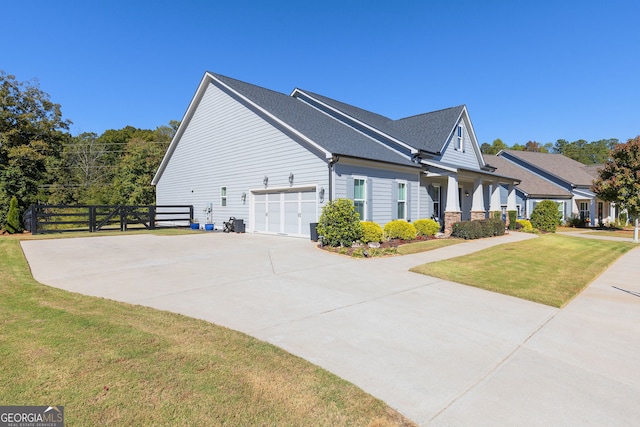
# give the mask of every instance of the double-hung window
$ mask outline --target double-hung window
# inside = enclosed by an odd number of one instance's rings
[[[456,149],[460,151],[464,151],[464,133],[463,128],[460,124],[458,127],[457,125]]]
[[[588,202],[580,202],[579,206],[580,210],[580,217],[582,221],[589,222],[590,220],[590,203]]]
[[[220,205],[223,207],[227,206],[227,187],[221,187],[220,190]]]
[[[441,190],[440,186],[434,186],[433,189],[433,218],[439,221],[440,215],[441,194]]]
[[[354,197],[353,199],[355,208],[359,215],[361,220],[366,220],[365,213],[366,189],[366,179],[355,178],[353,182],[354,188]]]
[[[407,187],[406,183],[397,183],[397,219],[407,219],[407,214],[406,210],[407,206]]]

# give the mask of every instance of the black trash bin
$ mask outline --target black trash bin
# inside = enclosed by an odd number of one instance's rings
[[[245,225],[243,219],[235,219],[234,222],[234,231],[237,233],[244,233],[245,231]]]
[[[318,236],[317,227],[318,223],[310,223],[310,239],[315,242],[318,241]]]

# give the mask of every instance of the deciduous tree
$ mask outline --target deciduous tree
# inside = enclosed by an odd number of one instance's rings
[[[640,135],[624,144],[617,144],[610,153],[610,158],[599,171],[599,177],[594,183],[592,189],[598,196],[602,200],[616,203],[620,208],[624,209],[635,219],[634,236],[634,242],[638,243],[638,216],[640,213]]]
[[[50,100],[49,95],[41,90],[36,82],[19,82],[15,77],[0,70],[0,222],[4,222],[11,195],[16,196],[20,210],[39,199],[48,197],[42,190],[52,183],[53,175],[47,170],[51,158],[60,157],[63,143],[69,139],[68,131],[71,122],[62,118],[61,107]]]

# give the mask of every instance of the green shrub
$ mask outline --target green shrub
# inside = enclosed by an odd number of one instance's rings
[[[561,215],[558,209],[557,203],[550,200],[544,200],[537,204],[531,214],[531,223],[533,227],[546,232],[555,232],[557,227],[561,222]]]
[[[360,240],[363,243],[378,242],[382,242],[383,238],[383,229],[378,223],[367,221],[361,223],[363,232],[362,237]]]
[[[317,226],[318,236],[322,236],[322,243],[333,247],[342,246],[350,247],[354,242],[362,238],[363,231],[361,222],[352,201],[348,199],[341,198],[328,203],[324,207]]]
[[[628,216],[627,212],[620,212],[619,214],[619,218],[620,222],[622,225],[622,227],[626,226],[628,220]]]
[[[436,221],[432,219],[418,219],[413,224],[416,229],[418,236],[424,236],[431,237],[440,231],[440,224]]]
[[[530,221],[525,219],[518,219],[517,222],[518,225],[520,230],[524,232],[531,232],[533,231],[533,227]]]
[[[570,218],[568,218],[565,225],[568,227],[582,227],[584,226],[584,222],[577,216],[576,217],[575,215]]]
[[[502,212],[500,211],[493,211],[490,213],[490,217],[494,219],[498,219],[502,220]]]
[[[455,237],[465,239],[475,239],[495,236],[504,235],[505,231],[505,223],[499,219],[492,218],[490,219],[467,221],[454,223],[452,227],[452,236]]]
[[[517,219],[517,211],[513,210],[508,210],[507,213],[509,220],[509,230],[514,230],[516,229]]]
[[[19,233],[23,230],[21,225],[17,198],[14,196],[12,196],[7,216],[5,227],[10,234]]]
[[[411,240],[416,238],[417,231],[414,225],[404,220],[394,220],[384,225],[384,238],[388,240],[393,239]]]

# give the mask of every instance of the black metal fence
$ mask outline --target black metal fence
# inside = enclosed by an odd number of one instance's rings
[[[93,232],[102,230],[125,231],[132,229],[153,229],[161,227],[188,227],[193,217],[193,205],[150,205],[146,206],[130,205],[52,205],[34,204],[29,207],[23,216],[23,223],[26,229],[33,234],[88,231]]]

